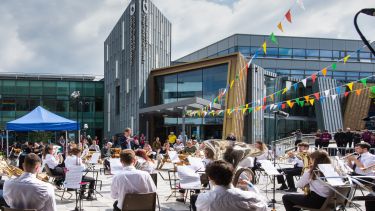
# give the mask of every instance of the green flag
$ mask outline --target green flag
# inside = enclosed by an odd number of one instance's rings
[[[273,43],[278,44],[277,38],[276,37],[273,32],[272,32],[270,36],[270,38]]]
[[[249,111],[250,114],[253,110],[253,109],[252,107],[248,109]]]
[[[300,106],[303,107],[305,102],[306,101],[301,100],[303,101],[300,101]]]
[[[295,101],[299,106],[300,104],[300,102],[299,98],[296,98]]]
[[[372,86],[371,88],[371,92],[375,94],[375,86]]]
[[[360,82],[365,86],[363,87],[367,87],[367,78],[362,78],[364,79],[360,79]]]
[[[337,63],[333,63],[332,66],[332,70],[336,70],[337,66]]]

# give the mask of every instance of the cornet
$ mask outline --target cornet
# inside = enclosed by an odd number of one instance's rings
[[[350,154],[349,154],[341,158],[340,159],[344,160],[351,156],[356,155],[357,155],[359,154],[355,152]]]

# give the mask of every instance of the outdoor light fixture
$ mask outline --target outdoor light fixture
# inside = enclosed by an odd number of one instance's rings
[[[80,96],[80,91],[74,91],[71,93],[71,97],[75,99],[79,98]]]
[[[365,37],[360,30],[357,23],[357,19],[359,14],[362,13],[371,16],[375,16],[375,8],[366,8],[361,10],[355,15],[354,20],[354,24],[357,32],[360,36],[362,40],[372,53],[375,57],[375,51]]]

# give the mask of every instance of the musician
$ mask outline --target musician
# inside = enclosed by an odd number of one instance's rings
[[[97,142],[94,140],[93,139],[92,143],[89,148],[89,151],[93,151],[100,152],[100,148],[98,144],[97,146]]]
[[[255,148],[259,149],[262,154],[254,158],[254,163],[252,168],[253,172],[258,169],[259,169],[261,165],[259,161],[262,160],[267,160],[269,154],[267,146],[262,142],[260,141],[256,141],[254,147],[255,145]]]
[[[213,190],[209,191],[205,193],[200,193],[197,198],[194,204],[195,198],[196,197],[192,197],[192,204],[193,210],[203,211],[204,210],[227,211],[235,210],[238,211],[244,210],[261,211],[267,211],[267,205],[264,198],[257,194],[253,192],[249,191],[243,191],[237,188],[234,188],[232,184],[232,179],[234,174],[232,165],[222,160],[218,160],[211,163],[206,167],[206,173],[211,183],[214,184]]]
[[[256,141],[254,145],[254,147],[260,151],[260,153],[258,156],[252,157],[249,156],[243,159],[238,163],[238,167],[246,168],[250,168],[254,171],[260,168],[261,165],[259,161],[262,160],[267,160],[269,155],[267,146],[262,142],[260,141]],[[230,157],[236,157],[239,155],[234,155],[238,153],[233,153],[232,155],[233,148],[227,148],[227,150],[224,155],[224,160],[226,160],[228,162],[232,163],[232,165],[236,166],[236,163],[234,163],[230,160],[237,160]],[[229,155],[229,157],[225,157],[228,155]]]
[[[60,176],[64,177],[64,167],[63,163],[60,163],[62,157],[58,157],[57,154],[56,156],[54,150],[53,145],[49,144],[45,149],[43,155],[43,162],[45,166],[46,164],[51,171],[54,176]],[[59,179],[61,180],[55,180],[55,184],[58,186],[61,186],[63,182],[63,179]]]
[[[322,150],[318,150],[313,152],[310,156],[312,164],[310,169],[305,171],[297,183],[297,188],[305,188],[308,184],[310,189],[308,195],[302,194],[287,194],[282,197],[283,203],[286,211],[299,211],[300,209],[293,206],[298,205],[310,208],[317,209],[321,208],[327,198],[332,195],[332,191],[327,184],[321,181],[316,178],[317,176],[322,176],[322,172],[318,172],[316,176],[316,174],[312,171],[318,170],[318,164],[327,164],[331,163],[330,159],[327,152]]]
[[[197,152],[197,149],[195,145],[194,146],[192,140],[190,140],[186,142],[186,146],[185,147],[182,151],[183,154],[189,154],[191,155],[195,154],[196,150]]]
[[[143,149],[139,149],[135,151],[135,155],[137,156],[137,163],[136,168],[140,170],[147,171],[145,172],[153,173],[156,167],[156,164],[153,159],[150,159],[147,155],[145,150]]]
[[[352,155],[347,158],[348,164],[348,166],[352,168],[354,170],[353,175],[370,176],[375,176],[375,174],[371,171],[363,171],[362,168],[365,168],[371,166],[375,164],[375,155],[374,155],[369,152],[371,145],[365,142],[361,142],[355,146],[355,152],[359,154],[358,158],[354,155]],[[372,180],[371,178],[367,178],[369,180],[373,181]],[[363,178],[363,179],[367,179],[365,178]]]
[[[167,142],[166,142],[161,149],[158,150],[157,157],[157,165],[156,169],[161,169],[164,164],[164,160],[168,158],[168,155],[169,151],[174,151],[174,149],[172,148],[170,148],[170,144]]]
[[[11,208],[24,209],[34,209],[38,211],[56,211],[56,203],[54,190],[53,186],[40,180],[36,178],[36,173],[39,172],[41,165],[41,160],[35,153],[31,153],[25,156],[25,160],[23,164],[24,173],[20,177],[6,181],[4,185],[3,196],[6,202]]]
[[[161,141],[160,143],[160,138],[158,137],[157,136],[155,140],[152,144],[152,148],[155,152],[159,152],[157,151],[160,150],[162,146]]]
[[[101,157],[103,160],[104,167],[108,170],[110,169],[110,163],[108,159],[111,158],[112,154],[111,148],[112,146],[112,142],[107,142],[103,148],[102,147],[101,153]]]
[[[185,146],[184,145],[180,139],[176,139],[176,142],[173,146],[174,150],[179,153],[180,151],[184,150]]]
[[[328,147],[329,145],[330,140],[332,139],[332,135],[327,131],[329,130],[324,130],[323,134],[321,136],[322,147]]]
[[[276,190],[285,190],[288,192],[296,192],[297,190],[295,186],[294,180],[294,176],[298,176],[302,174],[302,171],[305,165],[304,162],[303,156],[308,156],[308,154],[309,144],[305,142],[302,142],[298,144],[298,153],[296,154],[292,152],[288,153],[288,161],[291,163],[295,163],[294,167],[290,168],[280,169],[279,172],[284,172],[288,185],[285,184],[285,180],[283,175],[279,175],[277,176],[277,180],[279,184],[283,184]],[[289,185],[289,190],[288,188]]]
[[[70,154],[65,160],[65,165],[68,170],[72,167],[75,166],[82,166],[84,171],[85,167],[86,168],[80,156],[81,154],[81,150],[77,148],[73,148],[70,152]],[[82,182],[88,182],[89,184],[89,189],[88,194],[86,198],[88,200],[92,200],[94,199],[92,195],[94,192],[95,183],[95,179],[91,177],[85,176],[82,177]],[[84,188],[81,193],[83,196],[84,192]]]
[[[124,149],[130,149],[132,148],[131,143],[133,140],[131,136],[132,136],[132,129],[130,128],[126,128],[124,131],[123,135],[119,138],[119,143],[121,147],[122,151]]]
[[[145,193],[156,192],[156,187],[149,173],[147,172],[135,169],[136,157],[134,151],[128,149],[122,151],[120,155],[120,160],[123,166],[124,166],[124,170],[120,173],[115,175],[112,180],[111,191],[111,197],[116,200],[114,204],[114,211],[121,211],[123,204],[123,200],[127,193]]]

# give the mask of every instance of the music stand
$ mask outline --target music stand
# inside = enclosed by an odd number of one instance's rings
[[[82,181],[82,177],[83,167],[81,166],[72,166],[66,171],[64,184],[64,188],[74,189],[76,193],[76,206],[74,210],[75,211],[82,211],[82,197],[80,193],[77,192],[80,190],[81,190]]]

